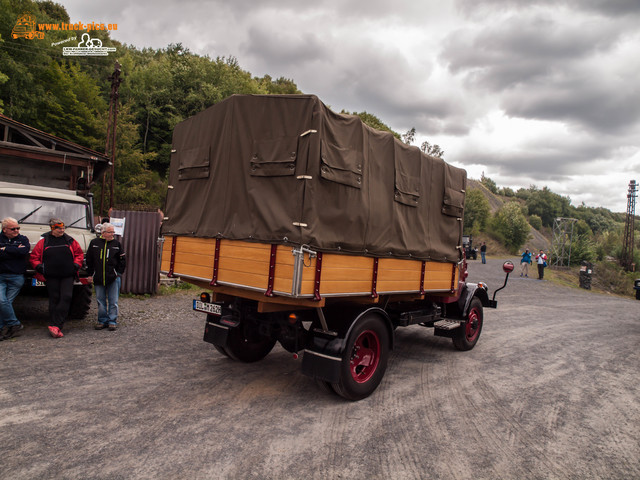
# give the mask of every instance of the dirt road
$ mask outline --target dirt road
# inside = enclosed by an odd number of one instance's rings
[[[300,362],[278,347],[262,362],[249,365],[232,362],[202,340],[204,317],[190,311],[191,293],[141,300],[123,298],[121,308],[123,324],[117,332],[94,331],[89,321],[71,323],[63,340],[49,338],[42,312],[23,304],[22,316],[26,328],[22,337],[0,343],[0,479],[154,479],[163,478],[216,479],[531,479],[640,478],[640,302],[553,286],[547,282],[512,276],[507,288],[498,295],[498,310],[485,309],[485,326],[478,344],[470,353],[453,350],[450,340],[432,336],[432,330],[417,326],[397,329],[397,340],[384,381],[372,396],[355,404],[323,392],[299,372]],[[487,264],[470,263],[471,281],[487,280],[492,291],[502,283],[501,261],[490,258]]]

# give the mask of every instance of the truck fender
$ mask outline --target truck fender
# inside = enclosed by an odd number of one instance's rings
[[[350,334],[357,322],[365,316],[376,315],[382,319],[388,331],[390,340],[389,349],[393,349],[394,342],[393,325],[387,313],[379,307],[373,307],[367,309],[354,311],[354,309],[327,311],[327,322],[330,333],[320,332],[316,330],[312,331],[310,342],[304,352],[302,364],[302,374],[332,383],[337,383],[340,379],[340,369],[345,348]]]
[[[461,309],[463,319],[467,316],[472,299],[475,297],[479,298],[482,303],[485,307],[489,305],[489,299],[486,287],[484,284],[467,283],[464,290],[461,295],[460,304],[465,306]]]

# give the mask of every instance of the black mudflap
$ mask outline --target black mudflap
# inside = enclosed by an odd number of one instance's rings
[[[205,325],[205,328],[203,340],[214,345],[220,346],[224,346],[226,345],[229,329],[230,327],[207,321]]]

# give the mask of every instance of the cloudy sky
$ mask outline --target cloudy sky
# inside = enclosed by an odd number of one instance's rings
[[[304,93],[315,94],[332,109],[373,113],[400,134],[415,126],[418,146],[425,140],[440,145],[448,162],[466,168],[470,177],[478,180],[483,172],[501,187],[548,186],[552,191],[570,197],[573,205],[603,206],[614,211],[626,211],[629,180],[640,180],[640,0],[397,0],[393,2],[380,0],[210,0],[111,0],[107,1],[57,0],[65,6],[73,22],[118,23],[113,39],[139,47],[161,48],[180,42],[196,54],[237,58],[241,67],[256,76],[290,77]]]

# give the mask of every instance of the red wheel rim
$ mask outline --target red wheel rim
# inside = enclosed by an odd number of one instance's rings
[[[482,321],[479,311],[474,307],[469,313],[465,332],[467,341],[471,342],[475,341],[479,334],[481,329]]]
[[[380,359],[381,347],[379,337],[373,330],[366,330],[359,335],[355,342],[351,353],[350,364],[350,369],[353,379],[358,383],[363,383],[369,380],[376,371]]]

